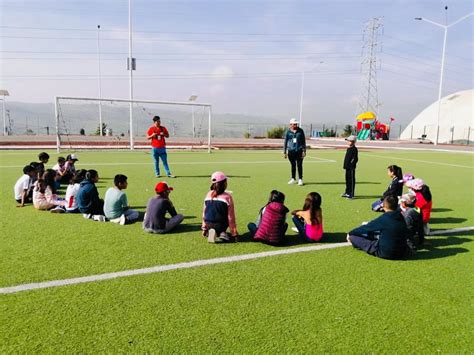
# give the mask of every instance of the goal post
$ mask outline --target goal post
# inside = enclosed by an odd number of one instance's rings
[[[69,148],[74,148],[70,138],[74,136],[70,131],[78,129],[77,125],[89,124],[89,128],[97,126],[102,138],[104,117],[107,113],[107,104],[109,107],[110,115],[114,117],[127,113],[127,120],[120,121],[121,127],[128,131],[128,147],[132,150],[136,148],[135,139],[137,133],[130,136],[129,132],[137,132],[136,125],[144,123],[144,116],[148,126],[151,121],[151,117],[155,115],[161,116],[160,111],[168,109],[182,110],[187,108],[192,110],[192,128],[183,116],[191,117],[191,113],[186,111],[168,111],[167,115],[171,116],[176,115],[180,119],[166,121],[172,123],[174,132],[178,130],[177,136],[189,138],[189,133],[195,139],[195,112],[200,108],[202,112],[198,113],[200,120],[198,137],[207,138],[207,151],[211,153],[212,104],[192,101],[188,102],[153,100],[134,100],[110,98],[55,96],[55,105],[56,144],[58,153],[69,142]],[[129,116],[131,103],[134,108]],[[203,139],[201,144],[205,144]]]

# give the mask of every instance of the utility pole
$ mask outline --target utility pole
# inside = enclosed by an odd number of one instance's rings
[[[98,87],[99,99],[103,98],[102,97],[101,73],[101,61],[100,40],[100,30],[101,26],[97,24],[97,51],[98,73]],[[104,135],[103,129],[102,114],[102,103],[103,102],[99,101],[99,130],[100,136]]]
[[[378,48],[382,45],[379,41],[379,35],[383,28],[382,18],[374,18],[366,24],[363,35],[364,42],[362,48],[362,56],[363,58],[361,63],[362,83],[356,114],[364,112],[371,111],[378,115],[378,108],[380,105],[378,101],[377,76],[377,56]]]

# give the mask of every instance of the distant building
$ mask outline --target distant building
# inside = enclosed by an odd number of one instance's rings
[[[469,137],[470,141],[474,141],[474,90],[465,90],[446,96],[441,99],[441,110],[439,124],[439,134],[438,143],[451,143],[451,141],[465,143]],[[426,135],[426,139],[434,142],[436,138],[436,127],[438,120],[438,101],[435,101],[414,118],[401,134],[400,139],[414,139],[422,137],[422,135]]]

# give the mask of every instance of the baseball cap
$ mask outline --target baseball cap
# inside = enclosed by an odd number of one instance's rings
[[[353,135],[351,135],[344,140],[354,142],[357,140],[357,137]]]
[[[417,179],[414,179],[407,181],[406,185],[410,188],[417,191],[422,189],[424,185],[424,181],[421,179],[415,178]]]
[[[219,171],[215,172],[211,175],[211,182],[214,183],[220,182],[226,180],[227,178],[227,177],[223,172]]]
[[[402,179],[398,181],[401,183],[406,183],[404,184],[408,183],[408,181],[415,179],[414,175],[410,173],[405,173],[407,174],[404,174]]]
[[[298,124],[298,120],[294,118],[291,118],[289,123],[292,124]]]
[[[71,154],[67,156],[66,160],[73,160],[78,161],[78,159],[76,155],[75,154]]]
[[[412,193],[406,193],[399,198],[399,202],[402,203],[402,202],[405,203],[409,204],[409,205],[414,203],[417,196]]]
[[[169,186],[166,182],[162,181],[163,182],[158,182],[155,186],[155,192],[160,193],[167,191],[172,191],[173,189],[173,188]]]

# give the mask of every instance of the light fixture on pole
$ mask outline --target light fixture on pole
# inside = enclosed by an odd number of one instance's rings
[[[440,78],[438,96],[438,110],[436,130],[436,135],[434,144],[438,146],[439,136],[440,115],[441,109],[441,101],[443,81],[445,60],[445,55],[447,39],[447,34],[448,28],[456,24],[473,15],[474,15],[474,11],[460,18],[452,23],[448,25],[447,23],[444,25],[422,17],[420,17],[414,19],[427,22],[444,29],[444,36],[442,53],[440,74]],[[445,5],[445,9],[447,12],[448,7]]]
[[[3,96],[2,104],[3,122],[3,134],[4,136],[7,135],[6,120],[6,110],[5,106],[6,96],[9,96],[9,92],[6,90],[0,90],[0,96]]]
[[[305,70],[303,70],[301,74],[301,84],[300,103],[300,109],[299,122],[299,126],[302,127],[303,106],[304,90],[305,72]],[[325,61],[321,61],[311,69],[314,70],[319,64],[323,64],[324,62]]]
[[[101,80],[101,61],[100,40],[100,30],[101,26],[97,24],[97,50],[98,72],[98,87],[99,99],[103,98],[102,97]],[[102,103],[103,102],[99,101],[99,132],[100,136],[104,135],[103,129],[102,112]]]
[[[194,109],[194,105],[191,106],[192,110],[192,137],[195,138],[195,120]],[[189,97],[188,101],[193,102],[197,100],[198,96],[194,94]]]

